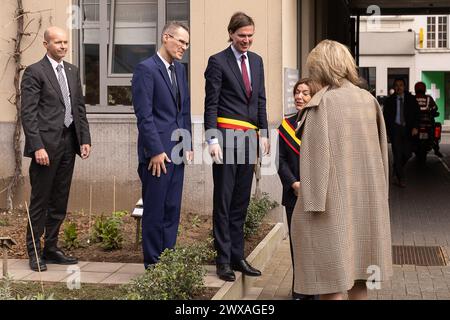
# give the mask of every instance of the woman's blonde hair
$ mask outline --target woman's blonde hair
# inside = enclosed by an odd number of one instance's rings
[[[328,85],[340,87],[344,78],[356,85],[359,85],[359,77],[355,61],[347,47],[338,42],[330,40],[322,40],[310,53],[307,59],[306,66],[309,72],[309,76],[314,80],[324,86]]]

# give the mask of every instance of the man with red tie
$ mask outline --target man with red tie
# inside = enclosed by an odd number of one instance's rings
[[[213,168],[214,193],[213,198],[213,228],[215,248],[217,252],[216,269],[219,278],[226,281],[235,281],[233,269],[249,276],[258,276],[262,273],[248,264],[244,257],[244,234],[243,229],[250,197],[254,168],[256,161],[257,146],[260,139],[264,154],[270,153],[270,146],[267,137],[267,122],[263,62],[261,56],[249,51],[253,41],[255,26],[253,19],[244,13],[238,11],[231,18],[228,28],[230,47],[210,57],[205,73],[206,85],[205,110],[204,115],[206,135],[210,154],[214,161]]]

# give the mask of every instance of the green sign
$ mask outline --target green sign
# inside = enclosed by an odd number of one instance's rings
[[[435,120],[444,123],[445,105],[445,73],[436,71],[430,71],[428,72],[422,72],[422,80],[426,85],[427,91],[426,93],[432,96],[436,103],[438,107],[440,115]]]

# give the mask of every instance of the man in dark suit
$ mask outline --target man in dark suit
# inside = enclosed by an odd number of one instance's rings
[[[394,183],[403,188],[406,187],[405,178],[405,166],[412,154],[411,147],[412,137],[418,134],[418,130],[420,110],[415,97],[405,90],[406,85],[405,80],[401,78],[394,79],[394,87],[395,93],[386,100],[383,110],[388,136],[392,144],[394,176]]]
[[[29,172],[31,187],[31,197],[29,211],[33,235],[29,224],[27,230],[26,241],[30,267],[34,271],[43,271],[47,270],[46,263],[67,264],[77,264],[77,258],[67,256],[57,247],[58,237],[60,227],[65,218],[72,176],[74,168],[76,154],[80,155],[83,160],[89,158],[91,141],[78,68],[73,65],[62,60],[66,55],[68,48],[67,34],[64,30],[57,27],[49,27],[44,34],[44,45],[47,50],[46,56],[40,61],[27,67],[24,73],[21,84],[21,108],[22,123],[25,135],[25,145],[24,156],[32,158]],[[45,230],[45,245],[40,258],[41,245],[39,241]]]
[[[142,237],[145,269],[158,262],[161,253],[167,248],[175,247],[180,215],[185,161],[192,161],[193,157],[191,146],[191,124],[190,99],[185,68],[181,63],[175,60],[181,60],[189,45],[189,32],[188,27],[178,22],[169,22],[162,31],[161,38],[162,45],[157,54],[140,63],[135,69],[132,82],[133,103],[137,120],[139,134],[138,139],[139,175],[142,182],[142,196],[144,208],[142,223]],[[179,155],[179,145],[183,147]]]
[[[217,252],[216,269],[218,277],[226,281],[235,281],[234,269],[250,276],[258,276],[262,273],[250,265],[244,258],[244,235],[243,228],[250,199],[252,181],[256,157],[257,135],[259,135],[265,154],[269,153],[270,147],[267,137],[267,127],[266,102],[263,65],[262,58],[249,50],[252,44],[255,27],[253,19],[240,11],[232,16],[228,27],[230,47],[210,57],[205,73],[206,85],[205,110],[204,114],[205,128],[209,146],[209,152],[214,161],[213,166],[214,191],[213,198],[213,227],[215,246]]]

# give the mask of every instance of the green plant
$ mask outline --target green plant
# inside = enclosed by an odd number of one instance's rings
[[[194,215],[191,219],[191,223],[192,227],[197,228],[200,226],[201,222],[201,220],[199,216],[198,215]]]
[[[0,301],[3,300],[54,300],[54,296],[53,293],[49,295],[47,295],[43,293],[38,293],[34,295],[29,294],[29,295],[22,296],[17,292],[18,291],[13,289],[12,285],[13,283],[12,278],[8,277],[2,277],[4,278],[0,278]]]
[[[113,212],[111,217],[106,218],[102,215],[95,220],[94,229],[92,237],[94,241],[101,242],[102,248],[106,250],[111,250],[118,249],[122,247],[123,237],[122,233],[123,217],[128,213],[125,211],[119,211],[117,212]]]
[[[78,248],[80,245],[78,238],[77,227],[75,222],[66,222],[64,226],[63,236],[63,240],[65,248],[70,249],[74,248]]]
[[[4,278],[0,280],[0,301],[3,300],[15,300],[11,288],[11,279],[7,277],[4,277]]]
[[[184,247],[178,247],[174,249],[167,249],[161,254],[159,262],[148,269],[145,274],[133,281],[125,287],[127,293],[124,299],[131,300],[182,300],[191,299],[203,290],[204,286],[203,279],[206,273],[206,269],[202,266],[205,262],[213,259],[215,255],[215,251],[211,250],[209,243],[203,242]]]
[[[8,218],[0,218],[0,226],[5,226],[5,227],[10,225],[9,222]]]
[[[267,193],[263,193],[261,198],[257,199],[254,195],[251,199],[247,211],[246,220],[244,226],[244,237],[246,238],[255,234],[260,226],[264,218],[270,210],[278,206],[278,203],[275,201],[271,201]]]

